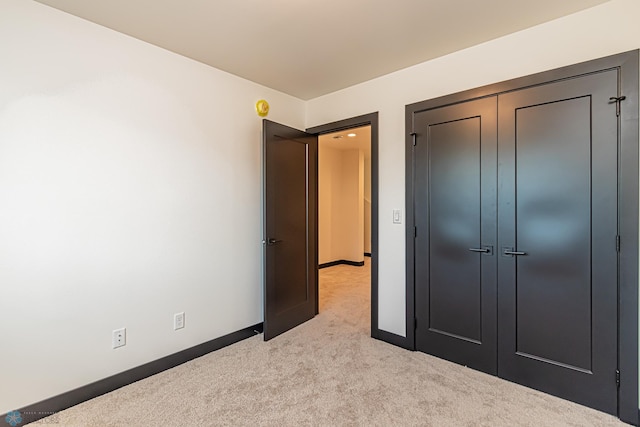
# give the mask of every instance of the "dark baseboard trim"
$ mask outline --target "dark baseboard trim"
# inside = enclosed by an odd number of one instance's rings
[[[263,324],[261,323],[246,328],[195,346],[156,360],[92,383],[17,410],[21,415],[22,421],[20,426],[33,422],[112,391],[187,362],[260,333],[263,331]],[[4,421],[7,414],[1,414],[0,422]]]
[[[413,346],[409,339],[393,333],[378,329],[374,329],[371,334],[372,338],[380,340],[399,347],[409,350],[414,351]]]
[[[365,252],[364,255],[366,257],[370,257],[373,255],[369,252]]]
[[[364,266],[364,261],[355,262],[355,261],[342,260],[339,260],[330,262],[326,263],[320,264],[318,266],[319,269],[340,265],[360,266]]]

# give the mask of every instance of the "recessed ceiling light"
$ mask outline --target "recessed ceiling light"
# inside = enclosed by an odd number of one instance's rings
[[[346,136],[351,137],[355,137],[358,135],[355,133],[350,133]]]

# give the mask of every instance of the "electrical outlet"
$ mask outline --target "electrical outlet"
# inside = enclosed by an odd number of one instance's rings
[[[113,330],[112,337],[112,348],[115,349],[126,345],[126,328],[121,328],[119,329]]]
[[[179,313],[174,314],[174,330],[176,330],[184,328],[185,324],[185,312],[181,312]]]

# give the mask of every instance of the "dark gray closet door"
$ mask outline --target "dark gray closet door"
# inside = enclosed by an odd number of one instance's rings
[[[497,369],[496,354],[496,257],[493,252],[496,241],[496,145],[496,96],[416,113],[414,117],[414,129],[416,133],[414,195],[416,234],[415,243],[416,322],[416,346],[418,350],[490,373],[495,374]]]
[[[608,99],[617,95],[617,72],[612,70],[499,95],[499,245],[498,252],[499,286],[498,292],[499,376],[556,395],[614,414],[617,408],[617,394],[615,376],[617,364],[617,129],[616,107]]]

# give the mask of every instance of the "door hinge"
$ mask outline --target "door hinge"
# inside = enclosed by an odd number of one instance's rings
[[[618,370],[616,370],[616,383],[617,387],[620,387],[620,371]]]
[[[626,96],[621,96],[617,97],[610,97],[609,99],[610,103],[616,103],[616,116],[620,116],[621,105],[621,101],[625,100],[626,98]]]
[[[414,226],[414,238],[417,238],[417,226]]]
[[[413,146],[416,146],[417,144],[417,133],[413,132],[410,133],[410,134],[412,137],[412,142]]]
[[[616,252],[620,252],[621,246],[621,242],[620,235],[616,235]]]

